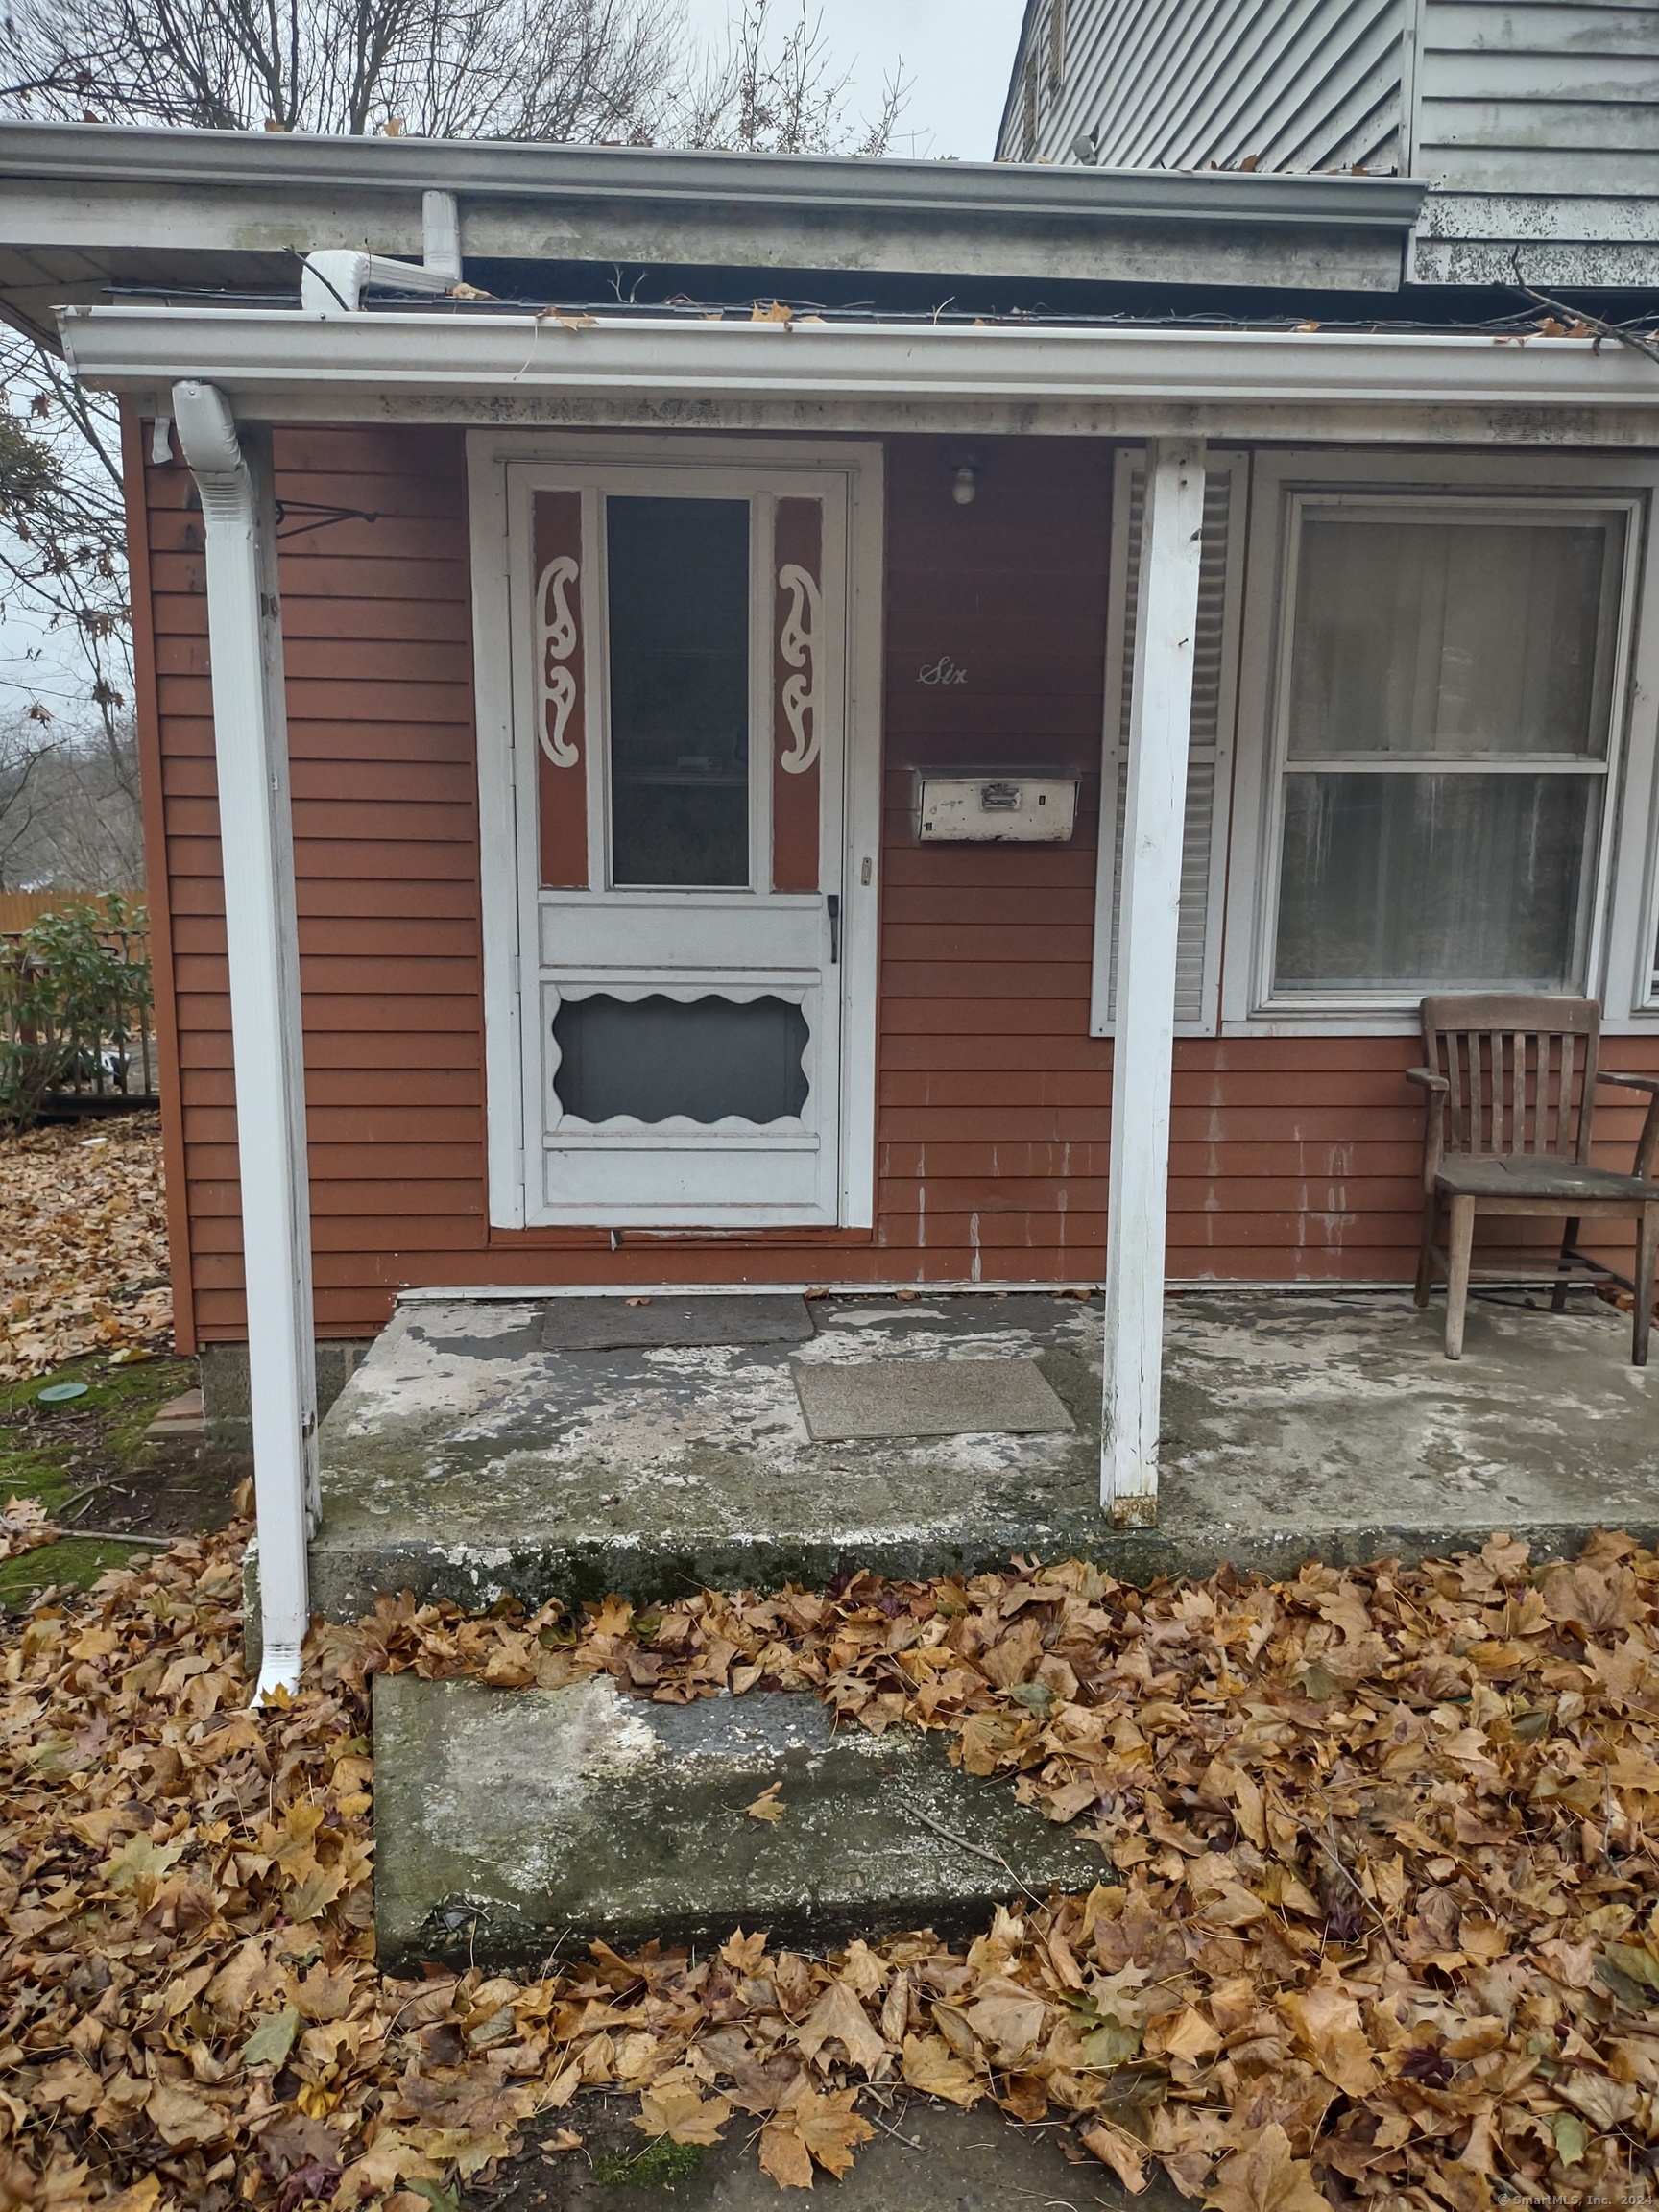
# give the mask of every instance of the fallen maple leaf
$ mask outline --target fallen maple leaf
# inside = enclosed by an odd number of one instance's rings
[[[722,2139],[719,2131],[732,2115],[733,2106],[722,2096],[705,2100],[696,2088],[687,2084],[661,2085],[646,2090],[641,2097],[641,2108],[635,2125],[653,2139],[665,2136],[682,2145],[710,2146]]]
[[[245,2066],[279,2065],[287,2058],[298,2032],[300,2016],[297,2007],[289,2006],[279,2012],[266,2016],[249,2036],[242,2049],[242,2061]]]
[[[1133,2194],[1141,2194],[1147,2185],[1144,2168],[1144,2149],[1123,2130],[1104,2121],[1096,2121],[1078,2131],[1081,2141],[1114,2171],[1120,2182]]]
[[[874,2029],[856,1994],[843,1982],[830,1983],[794,2035],[796,2046],[806,2060],[816,2057],[826,2041],[832,2038],[841,2042],[850,2061],[873,2077],[886,2066],[889,2055],[885,2038]],[[1040,2020],[1044,2009],[1040,2003],[1035,2007]]]
[[[771,1784],[754,1802],[743,1808],[747,1815],[757,1820],[775,1822],[784,1817],[786,1809],[778,1797],[782,1786],[781,1781]]]
[[[1217,2212],[1328,2212],[1327,2200],[1312,2181],[1310,2164],[1293,2159],[1285,2128],[1274,2123],[1261,2131],[1248,2147],[1222,2162],[1206,2200]]]
[[[145,2104],[146,2112],[165,2143],[176,2149],[220,2142],[232,2130],[230,2117],[180,2084],[161,2082],[155,2084]]]
[[[925,2094],[940,2098],[969,2108],[985,2094],[986,2084],[977,2079],[939,2035],[920,2036],[906,2035],[902,2049],[902,2069],[905,2082]]]
[[[752,1977],[758,1971],[765,1957],[767,1938],[763,1933],[747,1935],[739,1928],[719,1949],[718,1956],[724,1962],[745,1977]]]
[[[105,1877],[109,1888],[117,1890],[133,1888],[147,1882],[153,1884],[167,1872],[184,1853],[182,1843],[156,1846],[147,1834],[132,1836],[106,1863]]]

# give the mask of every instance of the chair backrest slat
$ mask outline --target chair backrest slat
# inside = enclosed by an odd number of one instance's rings
[[[1447,1078],[1446,1146],[1451,1154],[1549,1155],[1588,1162],[1593,1133],[1593,1110],[1599,1040],[1599,1010],[1595,1000],[1546,996],[1470,994],[1431,996],[1421,1002],[1426,1065]]]

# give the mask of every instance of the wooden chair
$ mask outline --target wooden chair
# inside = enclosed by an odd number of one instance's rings
[[[1427,1066],[1407,1070],[1408,1079],[1427,1090],[1421,1248],[1415,1293],[1417,1306],[1427,1305],[1436,1263],[1448,1276],[1446,1356],[1460,1358],[1477,1214],[1521,1217],[1567,1217],[1551,1299],[1554,1311],[1564,1310],[1570,1270],[1577,1266],[1624,1286],[1634,1292],[1633,1364],[1647,1364],[1659,1251],[1659,1183],[1652,1177],[1659,1147],[1659,1077],[1599,1070],[1599,1009],[1593,999],[1493,994],[1426,997],[1421,1009]],[[1591,1164],[1596,1091],[1604,1084],[1648,1094],[1649,1102],[1630,1175]],[[1576,1249],[1582,1221],[1624,1218],[1638,1224],[1633,1282]],[[1450,1206],[1448,1249],[1439,1251],[1435,1237],[1442,1199]]]

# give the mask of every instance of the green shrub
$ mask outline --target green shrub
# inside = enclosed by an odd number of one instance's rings
[[[112,893],[95,904],[81,904],[43,914],[25,930],[0,940],[0,1120],[22,1126],[32,1123],[54,1094],[109,1095],[143,1090],[149,1066],[147,1043],[153,998],[146,912]]]

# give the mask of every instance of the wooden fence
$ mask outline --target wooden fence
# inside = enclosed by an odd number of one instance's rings
[[[0,894],[0,1121],[9,1124],[156,1102],[159,1066],[154,1030],[149,931],[126,926],[143,895],[48,891]],[[48,939],[59,949],[47,951],[26,934],[45,917],[90,909],[95,917],[95,946]],[[112,913],[109,899],[123,902]]]
[[[32,891],[0,892],[0,934],[22,931],[42,915],[83,905],[105,906],[110,894],[88,891],[48,889]],[[125,901],[129,907],[145,904],[145,893],[141,889],[123,891],[112,895]]]

